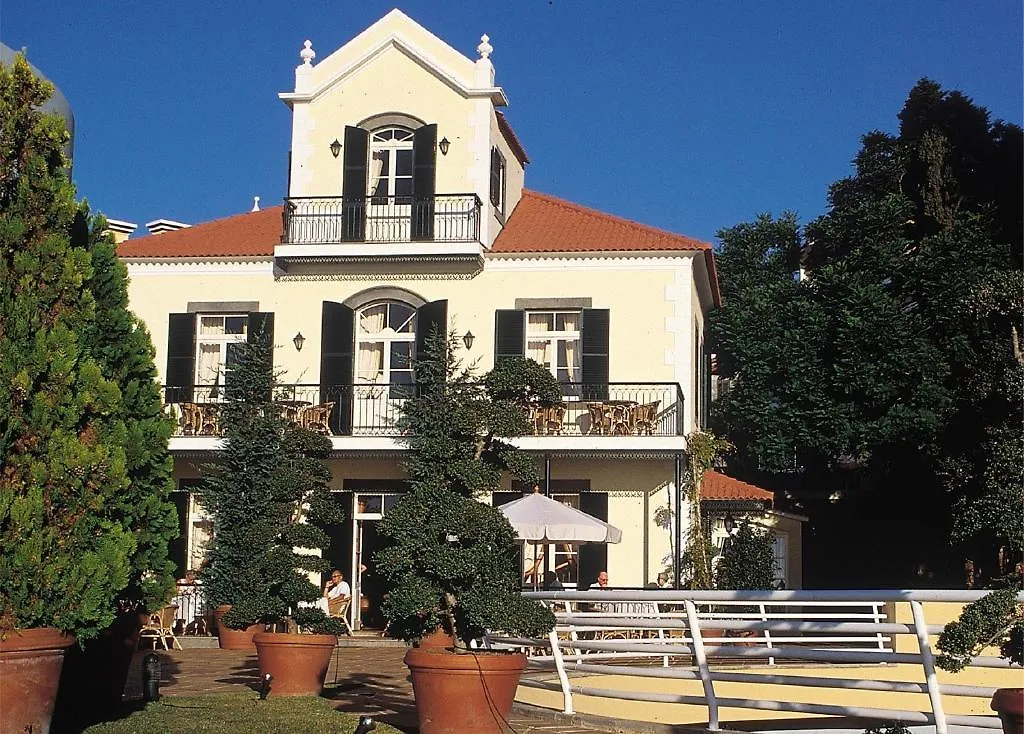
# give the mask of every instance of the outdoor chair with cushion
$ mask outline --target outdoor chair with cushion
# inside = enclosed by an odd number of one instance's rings
[[[587,433],[589,435],[596,433],[600,435],[604,435],[611,432],[611,408],[600,402],[586,403],[590,417],[590,426]]]
[[[567,408],[563,404],[559,404],[548,407],[537,407],[533,408],[533,415],[534,433],[538,435],[542,434],[546,435],[552,433],[560,434],[563,429],[564,416]]]

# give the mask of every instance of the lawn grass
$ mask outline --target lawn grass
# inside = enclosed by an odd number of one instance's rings
[[[85,730],[88,734],[167,734],[171,732],[214,732],[226,734],[351,734],[358,723],[358,715],[337,712],[333,709],[331,701],[320,697],[273,697],[261,702],[257,692],[216,694],[188,697],[165,697],[119,720],[97,724]],[[377,721],[374,734],[400,734],[399,730]]]

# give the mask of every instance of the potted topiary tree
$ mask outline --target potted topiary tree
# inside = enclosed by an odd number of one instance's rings
[[[403,404],[400,422],[410,451],[406,466],[412,488],[384,516],[378,529],[387,544],[376,556],[378,570],[393,584],[381,606],[391,634],[419,644],[438,630],[448,639],[447,646],[422,645],[410,648],[404,660],[411,670],[421,733],[502,732],[526,661],[524,655],[470,650],[469,641],[481,638],[486,630],[502,630],[513,635],[540,636],[552,630],[555,618],[547,608],[522,596],[515,533],[505,518],[494,508],[476,499],[499,488],[504,472],[531,482],[537,473],[530,459],[504,439],[529,432],[528,410],[534,406],[552,406],[561,400],[561,389],[548,372],[534,362],[516,357],[500,362],[481,382],[453,356],[458,344],[433,333],[426,339],[426,355],[416,363],[417,393]]]
[[[0,727],[3,731],[48,730],[65,649],[76,640],[90,640],[114,620],[114,596],[130,582],[130,559],[139,547],[124,519],[110,509],[129,485],[124,436],[128,433],[121,392],[85,346],[83,335],[95,317],[95,298],[87,286],[93,270],[87,248],[71,239],[77,208],[63,150],[68,134],[60,117],[39,111],[52,93],[52,86],[36,78],[20,54],[11,67],[0,65],[0,209],[0,537]]]
[[[1020,588],[1019,576],[1010,588],[994,590],[979,600],[965,605],[958,619],[947,624],[936,643],[940,654],[935,661],[939,667],[950,672],[958,672],[968,665],[971,659],[989,647],[998,647],[1001,657],[1019,666],[1024,664],[1024,604],[1016,599]],[[991,707],[999,714],[1005,734],[1018,734],[1024,730],[1024,688],[999,688],[992,698]]]
[[[323,461],[331,450],[330,440],[314,431],[286,422],[272,398],[276,387],[272,366],[272,344],[267,333],[254,332],[249,342],[240,346],[225,378],[225,404],[221,413],[221,426],[226,439],[220,462],[209,469],[201,490],[204,504],[214,519],[214,531],[204,576],[213,599],[232,604],[219,621],[224,628],[252,632],[262,675],[271,674],[271,695],[319,695],[341,624],[313,605],[320,599],[320,589],[307,575],[327,570],[321,553],[330,543],[323,526],[343,521],[329,491],[330,472]],[[280,626],[287,631],[262,631],[267,627],[275,630]]]

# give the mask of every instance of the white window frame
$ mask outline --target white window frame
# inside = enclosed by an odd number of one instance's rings
[[[248,313],[196,313],[196,322],[194,352],[194,366],[193,379],[196,386],[224,387],[224,371],[227,360],[228,345],[236,343],[245,342],[248,337]],[[215,373],[205,374],[202,368],[202,346],[217,346],[220,351]],[[221,320],[222,326],[220,334],[203,334],[204,320]],[[227,333],[227,319],[243,318],[243,328],[241,333]],[[219,391],[211,390],[208,399],[217,400]]]
[[[543,364],[562,385],[579,385],[582,381],[582,309],[537,309],[525,311],[525,331],[524,355],[531,358],[531,342],[548,342],[551,356],[551,364]],[[559,344],[575,342],[576,346],[576,363],[571,369],[578,379],[570,378],[567,383],[559,379],[559,369],[570,370],[569,366],[563,367],[558,367]],[[552,330],[542,332],[530,331],[530,316],[551,315]],[[575,317],[577,326],[575,330],[556,330],[558,316],[571,314]]]
[[[414,146],[414,132],[407,127],[396,125],[389,125],[370,132],[367,184],[367,195],[373,197],[395,197],[396,183],[399,179],[410,181],[410,191],[408,196],[412,196],[413,169],[406,175],[397,175],[397,162],[398,152],[408,150],[411,157]],[[383,165],[375,155],[383,151],[388,151],[388,172],[381,171]],[[394,133],[392,139],[383,139],[386,133]],[[378,192],[380,181],[385,183],[384,190]]]
[[[385,385],[395,382],[391,377],[394,370],[412,375],[412,361],[414,357],[417,321],[417,309],[405,302],[396,300],[379,300],[366,304],[355,311],[355,374],[357,384]],[[364,373],[361,363],[364,345],[381,344],[383,352],[378,373],[371,378]],[[383,331],[372,333],[362,330],[363,315],[367,310],[385,306],[385,325]],[[409,350],[410,358],[409,367],[393,369],[391,365],[392,347],[396,343],[406,343],[410,345]],[[411,322],[411,328],[407,332],[397,331],[391,323],[391,306],[399,306],[411,310],[411,315],[398,326],[403,326]]]

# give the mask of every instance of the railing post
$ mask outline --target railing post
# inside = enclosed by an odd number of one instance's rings
[[[766,647],[770,649],[774,647],[771,639],[770,630],[764,630],[764,635],[766,643]],[[759,606],[762,621],[767,622],[768,618],[766,612],[766,605],[762,602]],[[775,665],[775,657],[769,657],[768,662],[769,665]]]
[[[574,714],[571,690],[559,644],[556,630],[552,629],[549,633],[549,641],[563,694],[563,713],[568,714]]]
[[[920,601],[910,600],[915,630],[918,640],[921,659],[925,674],[929,697],[935,722],[936,734],[947,734],[948,730],[944,713],[939,686],[937,679],[934,657],[931,648],[922,605]]]
[[[718,706],[713,684],[707,662],[696,606],[692,600],[684,600],[688,623],[693,644],[693,649],[703,687],[708,709],[708,730],[713,731],[720,731],[718,712]]]

